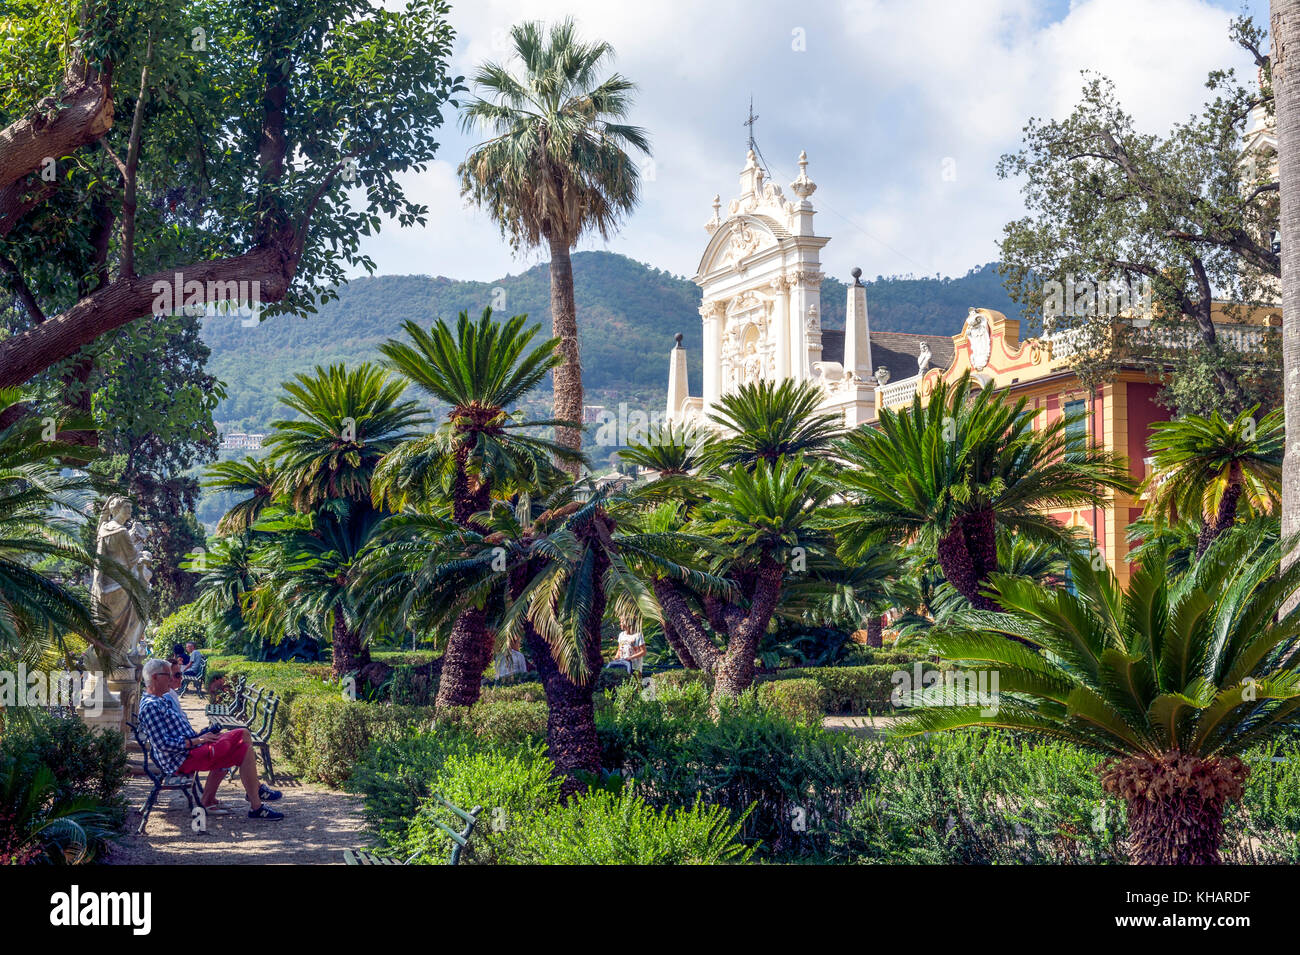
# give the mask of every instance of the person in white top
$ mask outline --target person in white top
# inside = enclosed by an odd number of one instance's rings
[[[639,674],[642,670],[646,649],[644,638],[640,629],[633,620],[626,619],[621,621],[621,630],[617,639],[617,652],[615,660],[620,661],[626,661],[630,671],[634,671]]]
[[[526,674],[528,670],[528,663],[526,658],[513,642],[505,645],[494,659],[495,679],[507,679]]]

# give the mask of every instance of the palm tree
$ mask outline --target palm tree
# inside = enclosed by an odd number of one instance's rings
[[[258,586],[259,580],[257,565],[259,541],[264,535],[253,531],[251,526],[242,532],[212,539],[207,551],[183,564],[183,569],[202,574],[197,585],[199,593],[195,603],[200,613],[207,618],[218,623],[226,639],[248,647],[261,643],[262,635],[251,626],[244,613],[244,597]]]
[[[247,495],[233,505],[220,520],[216,530],[219,535],[237,534],[248,530],[256,521],[265,507],[272,501],[277,475],[276,468],[269,457],[254,458],[250,456],[239,460],[215,462],[206,469],[204,487],[219,492]]]
[[[1300,654],[1294,653],[1300,633],[1300,610],[1281,608],[1300,583],[1300,564],[1281,571],[1284,547],[1276,544],[1254,557],[1257,543],[1239,529],[1221,536],[1184,577],[1174,580],[1154,553],[1138,567],[1124,592],[1109,569],[1097,572],[1087,555],[1073,554],[1070,564],[1074,592],[1042,586],[1028,579],[994,575],[992,585],[1004,613],[976,613],[970,626],[944,628],[929,638],[930,647],[966,671],[996,673],[998,697],[972,704],[959,683],[935,694],[946,704],[923,708],[900,724],[897,732],[907,735],[977,726],[996,727],[1065,740],[1110,758],[1103,775],[1103,789],[1126,802],[1135,861],[1145,864],[1202,864],[1219,862],[1224,804],[1239,797],[1248,771],[1240,756],[1259,743],[1289,731],[1300,712]]]
[[[435,400],[451,406],[445,426],[438,433],[400,444],[380,465],[375,476],[374,497],[394,507],[419,506],[441,496],[448,484],[456,522],[467,525],[472,515],[487,508],[494,485],[537,483],[552,456],[579,463],[582,455],[530,431],[556,422],[519,420],[509,410],[533,390],[560,361],[555,338],[532,345],[539,327],[526,328],[527,316],[518,315],[501,324],[494,322],[489,307],[476,323],[461,311],[455,332],[439,319],[428,332],[409,320],[402,327],[412,342],[388,341],[380,347],[387,365]]]
[[[463,194],[486,209],[515,247],[533,248],[547,243],[550,253],[552,323],[562,362],[553,369],[554,418],[567,423],[556,430],[559,443],[575,451],[580,449],[583,393],[570,251],[583,234],[593,230],[606,239],[639,199],[640,173],[625,149],[650,153],[646,132],[622,121],[629,113],[634,84],[617,73],[600,80],[597,75],[614,52],[607,42],[580,43],[570,19],[546,29],[538,21],[514,25],[510,35],[525,72],[517,77],[504,64],[484,63],[472,77],[479,95],[465,107],[462,122],[467,131],[481,124],[492,137],[474,148],[459,167]]]
[[[834,550],[831,536],[817,511],[834,492],[823,465],[797,455],[792,458],[778,457],[773,465],[760,457],[751,468],[739,463],[709,478],[709,499],[685,528],[693,544],[712,555],[710,572],[735,583],[729,592],[693,593],[680,576],[653,572],[650,579],[667,625],[684,644],[696,666],[715,675],[715,696],[734,696],[753,684],[757,648],[779,604],[787,578],[809,573],[809,562]],[[669,535],[666,542],[680,549],[679,535]],[[720,650],[709,631],[725,640],[725,649]]]
[[[1292,3],[1270,0],[1271,41],[1273,46],[1268,77],[1273,86],[1278,140],[1280,211],[1278,228],[1281,247],[1282,348],[1285,419],[1293,435],[1300,431],[1300,70],[1289,55],[1300,47],[1300,12]],[[1289,538],[1300,531],[1300,450],[1292,441],[1284,454],[1281,524],[1282,533]]]
[[[827,454],[842,431],[839,414],[819,410],[825,395],[816,384],[786,379],[777,384],[766,380],[745,384],[723,396],[709,416],[728,436],[714,445],[713,450],[720,465],[740,463],[750,465],[761,458],[771,465],[781,456],[792,457],[800,453],[810,457]]]
[[[653,472],[658,479],[692,474],[707,467],[707,451],[713,436],[708,432],[699,430],[686,423],[663,425],[647,433],[644,438],[619,451],[620,458],[631,465]]]
[[[841,532],[849,554],[882,541],[918,543],[925,552],[935,553],[947,581],[976,608],[997,610],[997,603],[982,592],[997,569],[997,529],[1001,527],[1027,539],[1065,549],[1074,548],[1074,535],[1046,512],[1105,502],[1107,490],[1132,490],[1123,462],[1111,453],[1069,441],[1069,431],[1078,420],[1065,415],[1039,429],[1034,428],[1035,412],[1023,397],[1013,403],[994,389],[976,390],[968,373],[954,383],[939,382],[926,405],[916,395],[911,406],[898,411],[882,410],[878,428],[864,427],[851,432],[836,449],[845,467],[838,471],[840,489],[850,502],[841,510]]]
[[[474,527],[474,515],[489,508],[494,490],[512,486],[539,486],[553,479],[551,459],[580,462],[581,454],[529,431],[555,422],[521,420],[508,410],[526,396],[560,362],[554,339],[533,345],[538,327],[527,328],[524,314],[497,324],[488,308],[475,323],[462,311],[455,332],[440,320],[427,332],[411,321],[403,326],[411,343],[389,341],[380,347],[388,365],[434,399],[451,406],[446,424],[435,434],[401,444],[382,461],[375,474],[373,495],[377,502],[428,509],[441,501],[444,489],[449,489],[453,517],[461,527]],[[482,677],[491,659],[492,640],[482,608],[467,605],[452,626],[442,661],[436,705],[441,708],[473,705],[479,699]]]
[[[82,540],[85,509],[94,498],[95,487],[87,477],[66,474],[59,463],[64,456],[85,460],[87,448],[44,439],[49,435],[79,429],[82,425],[69,419],[58,422],[51,431],[38,415],[24,413],[0,430],[0,654],[30,656],[52,643],[61,644],[65,634],[78,634],[104,652],[110,650],[100,639],[97,615],[85,589],[63,579],[40,565],[61,565],[81,573],[95,566],[97,556]],[[11,411],[24,400],[18,389],[0,389],[0,420],[9,420]],[[122,568],[105,568],[112,576],[124,579],[129,574]]]
[[[257,583],[242,599],[246,620],[259,633],[269,635],[307,632],[332,644],[332,672],[339,678],[372,662],[361,625],[360,614],[352,587],[361,559],[383,517],[365,502],[336,498],[307,513],[272,507],[253,529],[264,536],[255,555]]]
[[[1152,472],[1143,487],[1151,494],[1146,511],[1155,518],[1176,521],[1180,516],[1201,519],[1196,555],[1201,555],[1213,540],[1233,525],[1243,504],[1249,516],[1272,513],[1280,503],[1282,458],[1284,446],[1283,412],[1279,408],[1257,421],[1257,404],[1228,421],[1216,410],[1208,417],[1193,415],[1154,424],[1148,445],[1154,456]]]
[[[380,459],[414,434],[414,429],[426,420],[415,401],[401,400],[407,383],[390,377],[386,371],[367,363],[349,369],[339,363],[325,368],[317,366],[312,374],[298,374],[283,386],[287,395],[279,400],[301,416],[296,419],[275,421],[265,446],[270,450],[278,476],[273,491],[285,494],[295,509],[305,512],[331,499],[369,500],[371,476]]]

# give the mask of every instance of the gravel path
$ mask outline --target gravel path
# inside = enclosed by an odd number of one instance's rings
[[[360,797],[300,781],[278,770],[276,787],[284,793],[283,799],[273,805],[286,816],[277,822],[249,819],[240,781],[223,781],[217,798],[231,809],[230,816],[209,815],[207,833],[193,833],[183,797],[178,794],[162,793],[144,836],[136,834],[142,805],[152,785],[146,776],[131,776],[125,790],[132,811],[127,818],[128,833],[119,840],[107,860],[109,864],[215,865],[232,864],[342,864],[342,850],[371,844],[369,836],[364,832]],[[200,700],[189,693],[182,700],[187,714],[195,728],[207,725]],[[173,797],[179,807],[167,808]],[[131,757],[138,766],[139,755]]]

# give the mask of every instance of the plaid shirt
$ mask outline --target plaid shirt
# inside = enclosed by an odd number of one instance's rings
[[[174,774],[184,762],[190,752],[186,741],[197,736],[182,711],[165,697],[146,693],[141,702],[139,714],[140,725],[152,749],[155,759],[165,774]]]

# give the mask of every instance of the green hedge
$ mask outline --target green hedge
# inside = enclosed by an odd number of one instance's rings
[[[792,668],[760,676],[762,681],[778,681],[810,679],[816,681],[825,692],[823,703],[826,712],[853,714],[877,713],[893,709],[891,698],[896,686],[894,675],[903,669],[911,673],[912,667],[893,664],[879,664],[861,667]],[[922,674],[942,669],[939,665],[922,663]]]
[[[811,678],[800,678],[761,683],[756,687],[760,702],[778,711],[799,723],[819,726],[826,711],[827,690],[816,680]]]
[[[340,696],[304,696],[297,697],[291,707],[289,733],[282,741],[285,754],[306,779],[339,787],[349,778],[360,759],[372,744],[397,742],[430,722],[433,714],[430,708],[372,704],[344,699]]]

